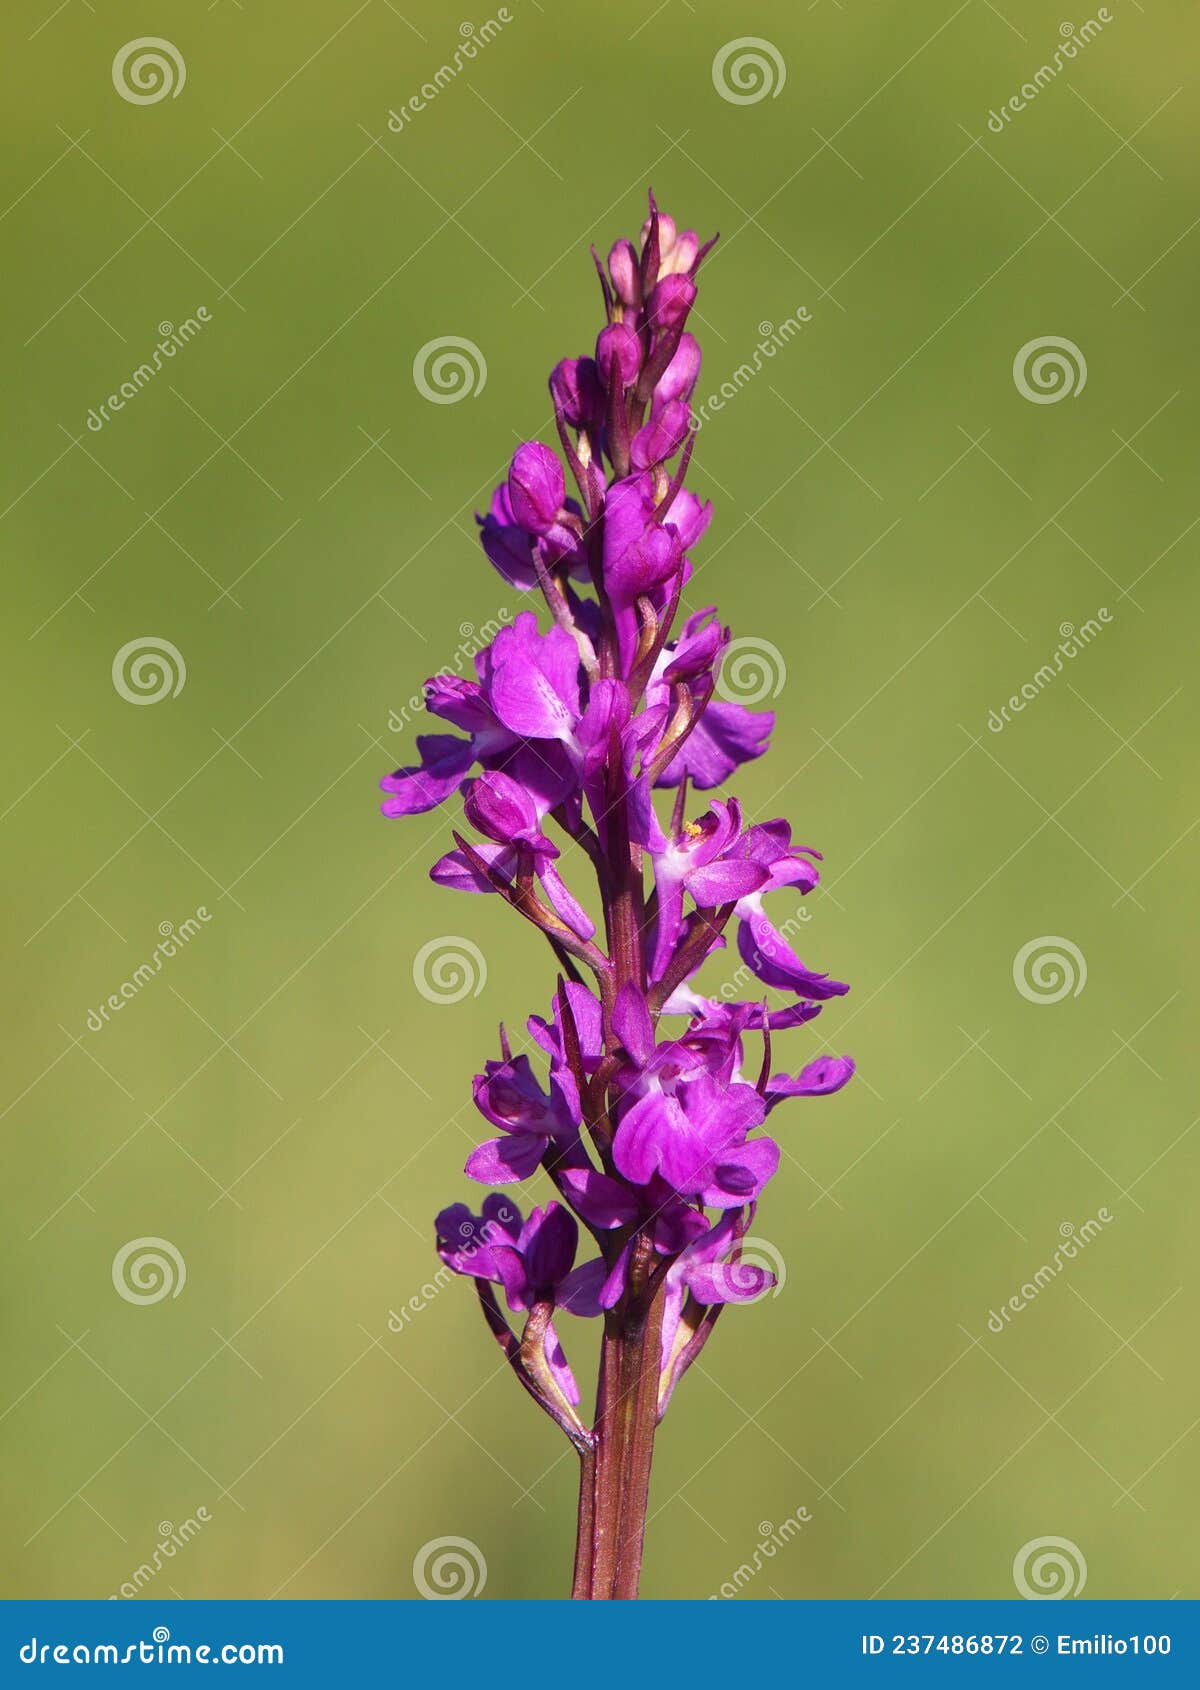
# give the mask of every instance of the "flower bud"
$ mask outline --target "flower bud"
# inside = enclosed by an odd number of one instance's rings
[[[652,396],[652,413],[656,414],[665,405],[676,399],[689,400],[699,377],[701,365],[701,353],[697,340],[689,333],[685,332],[681,335],[678,347],[670,362],[655,386]]]
[[[721,625],[711,609],[689,619],[675,647],[674,655],[662,674],[662,680],[668,684],[690,680],[711,673],[715,663],[729,642],[729,630]]]
[[[673,219],[667,214],[659,212],[658,219],[659,261],[658,276],[662,277],[670,274],[686,274],[690,272],[699,252],[699,239],[693,230],[679,231]],[[649,238],[652,220],[647,219],[642,226],[642,243],[644,247]]]
[[[565,479],[560,461],[550,449],[538,442],[527,442],[518,448],[511,465],[508,480],[508,493],[515,522],[528,533],[540,535],[547,533],[554,527],[565,497]]]
[[[661,267],[660,274],[680,273],[685,274],[690,273],[699,252],[699,241],[696,234],[689,230],[679,235]]]
[[[666,260],[675,244],[677,237],[677,227],[673,218],[660,211],[658,215],[658,234],[660,258],[660,265]],[[652,226],[652,218],[647,218],[643,223],[641,231],[641,240],[644,248],[648,241]]]
[[[606,496],[603,550],[603,569],[606,588],[615,603],[629,605],[640,595],[661,584],[678,569],[681,555],[680,535],[671,525],[656,523],[652,479],[646,475],[636,475],[614,483]]]
[[[621,387],[631,386],[636,379],[641,365],[642,350],[638,337],[628,325],[613,323],[600,332],[596,348],[596,361],[601,379],[610,389],[616,381]]]
[[[712,505],[707,500],[703,503],[685,487],[678,491],[667,512],[665,519],[666,524],[676,530],[681,548],[685,551],[691,548],[701,538],[708,526],[712,515]]]
[[[556,412],[568,425],[577,429],[596,429],[602,424],[604,415],[604,398],[596,365],[590,357],[564,359],[556,366],[549,379],[549,387]]]
[[[697,289],[689,277],[682,274],[666,274],[655,286],[647,303],[647,321],[658,334],[682,329],[696,297]]]
[[[472,782],[464,804],[464,813],[473,827],[493,841],[507,844],[518,840],[533,842],[541,838],[536,806],[532,798],[518,782],[500,771],[489,771]]]
[[[627,240],[618,240],[609,253],[608,266],[615,294],[625,306],[632,308],[640,304],[640,288],[638,259],[631,242]]]
[[[685,400],[673,399],[661,408],[655,417],[637,432],[631,444],[631,460],[636,469],[645,470],[654,464],[668,460],[676,454],[686,437],[690,422],[690,410]]]

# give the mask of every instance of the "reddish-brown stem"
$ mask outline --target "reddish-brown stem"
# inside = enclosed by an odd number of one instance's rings
[[[591,1600],[594,1551],[594,1519],[595,1451],[592,1446],[580,1450],[580,1481],[576,1547],[571,1594],[573,1600]]]
[[[588,1600],[627,1600],[637,1598],[658,1404],[662,1310],[662,1299],[646,1287],[655,1253],[649,1236],[636,1233],[629,1244],[628,1290],[616,1308],[606,1313],[591,1450],[581,1452],[579,1516],[573,1597]],[[614,995],[626,982],[646,991],[642,934],[645,912],[640,852],[630,845],[627,792],[623,788],[619,748],[614,744],[612,762],[618,784],[610,807],[607,840],[610,894],[605,900],[611,964],[610,987]],[[605,1002],[606,1065],[618,1061],[619,1042],[612,1026],[612,999]]]
[[[587,1600],[634,1600],[638,1593],[658,1405],[662,1302],[657,1296],[647,1308],[645,1299],[635,1297],[630,1304],[608,1314],[603,1341],[592,1450],[581,1452],[579,1514],[573,1597]],[[635,1257],[646,1241],[641,1238],[635,1242]]]

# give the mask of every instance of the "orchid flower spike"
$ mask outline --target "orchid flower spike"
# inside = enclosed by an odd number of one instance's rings
[[[729,635],[711,607],[687,603],[711,510],[686,484],[695,437],[691,405],[702,350],[689,328],[702,262],[712,247],[659,211],[653,196],[638,240],[618,239],[600,269],[605,316],[590,353],[560,361],[549,377],[556,440],[521,443],[479,526],[484,556],[510,588],[544,600],[548,617],[522,609],[475,658],[475,678],[437,674],[426,683],[426,708],[454,731],[418,736],[415,761],[383,778],[385,816],[420,814],[461,796],[463,822],[430,874],[444,890],[499,896],[548,940],[560,973],[548,1014],[531,1016],[524,1049],[507,1038],[474,1079],[473,1101],[489,1132],[465,1161],[469,1179],[506,1188],[438,1215],[435,1243],[446,1268],[474,1283],[488,1328],[522,1387],[579,1451],[582,1484],[573,1595],[593,1600],[636,1596],[656,1425],[727,1305],[752,1302],[775,1283],[743,1250],[748,1228],[779,1166],[785,1122],[792,1100],[831,1096],[853,1076],[852,1059],[809,1050],[772,1074],[782,1036],[804,1027],[848,987],[799,959],[776,908],[817,888],[819,853],[796,843],[785,819],[749,820],[733,795],[695,803],[768,749],[774,717],[715,697]],[[556,1320],[563,1313],[594,1319],[601,1330],[599,1384],[590,1426]],[[749,989],[741,1001],[699,980],[722,957]],[[553,1194],[526,1217],[508,1192],[541,1173]]]

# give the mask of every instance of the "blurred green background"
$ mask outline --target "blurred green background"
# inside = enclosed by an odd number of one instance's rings
[[[1194,8],[1164,0],[1112,0],[1109,23],[996,134],[987,121],[1089,17],[1038,0],[568,6],[525,0],[467,18],[422,0],[18,1],[4,11],[4,237],[5,850],[3,1587],[8,1596],[108,1596],[200,1507],[212,1518],[144,1587],[152,1597],[410,1597],[424,1546],[457,1535],[487,1561],[486,1598],[562,1595],[573,1541],[574,1460],[504,1371],[463,1283],[388,1328],[433,1272],[431,1215],[467,1190],[471,1073],[550,991],[550,957],[505,911],[428,884],[455,811],[385,824],[374,783],[413,748],[405,702],[515,601],[479,555],[473,521],[518,439],[548,432],[546,372],[593,340],[599,297],[586,246],[637,232],[648,181],[680,223],[724,238],[704,273],[702,398],[802,307],[812,319],[701,431],[692,479],[717,507],[689,597],[778,654],[775,748],[737,781],[751,815],[787,814],[828,860],[796,948],[854,988],[782,1052],[793,1069],[817,1049],[852,1050],[862,1073],[846,1093],[778,1116],[787,1156],[755,1225],[787,1269],[783,1295],[729,1315],[673,1405],[656,1458],[644,1595],[714,1593],[796,1509],[812,1518],[742,1589],[746,1597],[1007,1596],[1022,1545],[1056,1534],[1087,1559],[1089,1597],[1198,1596],[1194,986],[1196,497]],[[115,91],[113,55],[143,35],[167,37],[187,67],[176,96],[136,105]],[[116,1252],[143,1237],[169,1240],[187,1265],[181,1294],[139,1306],[114,1290]],[[133,640],[171,641],[187,667],[177,695],[137,708],[113,686],[114,655]],[[1088,373],[1060,403],[1032,404],[1013,381],[1017,350],[1047,335],[1072,341]],[[413,380],[414,358],[445,335],[472,342],[487,375],[461,403],[430,403]],[[1013,983],[1016,953],[1039,937],[1069,939],[1087,966],[1083,990],[1048,1002]],[[736,104],[714,86],[713,57],[743,35],[767,39],[785,70],[765,97]],[[440,1002],[413,983],[420,948],[459,934],[479,947],[478,992]],[[1102,1208],[1112,1222],[998,1335],[987,1319]],[[1102,606],[1112,620],[1001,733],[986,722]],[[201,905],[212,917],[98,1033],[87,1017]],[[211,320],[101,429],[87,417],[200,306]],[[386,119],[491,19],[493,38],[396,134]],[[571,1355],[590,1379],[594,1330],[572,1329]]]

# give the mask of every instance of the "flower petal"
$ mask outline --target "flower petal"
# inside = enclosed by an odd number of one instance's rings
[[[541,1135],[517,1133],[486,1141],[472,1152],[465,1165],[465,1171],[469,1177],[486,1184],[511,1183],[526,1180],[536,1171],[549,1144],[549,1139]]]

